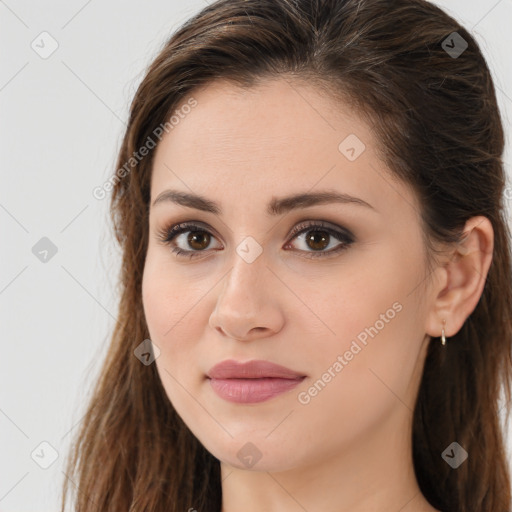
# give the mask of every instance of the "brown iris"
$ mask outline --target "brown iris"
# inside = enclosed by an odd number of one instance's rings
[[[197,232],[192,232],[187,236],[187,241],[192,248],[199,250],[205,249],[209,245],[210,241],[210,236],[207,232],[201,231],[195,231]]]
[[[308,232],[313,234],[306,237],[306,240],[311,248],[317,250],[321,250],[328,246],[329,238],[329,233],[325,231],[314,230],[316,231],[312,231]]]

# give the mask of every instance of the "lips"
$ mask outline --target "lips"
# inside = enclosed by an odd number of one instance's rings
[[[291,390],[301,383],[307,377],[300,373],[279,365],[265,361],[250,361],[244,364],[233,360],[228,360],[214,366],[207,375],[212,388],[218,396],[227,401],[237,403],[255,403],[264,401]]]
[[[292,379],[302,379],[305,375],[282,366],[267,361],[255,360],[244,363],[240,363],[234,360],[227,360],[218,364],[211,368],[207,375],[209,378],[222,379],[254,379],[269,378]]]

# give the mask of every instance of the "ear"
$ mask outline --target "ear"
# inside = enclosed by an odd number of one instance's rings
[[[478,303],[483,290],[492,259],[494,243],[494,234],[492,225],[488,218],[483,216],[472,217],[467,221],[464,230],[464,239],[453,249],[449,251],[448,258],[435,271],[439,276],[432,290],[432,296],[431,306],[427,315],[425,329],[427,334],[434,337],[440,337],[443,324],[446,337],[455,335],[461,328]]]

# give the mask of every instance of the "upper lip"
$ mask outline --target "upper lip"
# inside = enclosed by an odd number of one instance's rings
[[[275,364],[268,361],[260,360],[254,360],[243,363],[233,360],[226,360],[212,367],[207,374],[209,378],[221,379],[254,378],[272,378],[295,379],[299,379],[306,376],[280,365]]]

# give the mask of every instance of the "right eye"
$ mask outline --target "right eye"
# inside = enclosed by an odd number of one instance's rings
[[[200,225],[189,223],[181,223],[166,227],[160,232],[158,237],[161,242],[170,246],[173,253],[180,257],[186,257],[190,259],[199,255],[207,249],[211,241],[214,236],[206,229]],[[179,246],[180,240],[182,244],[186,244],[194,250]]]

